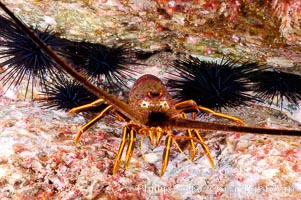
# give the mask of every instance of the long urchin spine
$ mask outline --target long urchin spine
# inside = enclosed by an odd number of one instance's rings
[[[103,85],[102,78],[103,75],[109,86],[119,88],[126,87],[127,85],[126,79],[130,78],[136,72],[125,66],[132,64],[137,64],[135,53],[127,44],[123,45],[111,47],[101,44],[85,42],[71,42],[59,50],[59,54],[63,56],[72,61],[76,69],[82,73],[87,75],[92,82],[98,85]]]
[[[54,50],[72,62],[77,70],[87,75],[91,81],[99,86],[104,84],[102,81],[102,75],[110,88],[119,88],[126,87],[127,83],[126,79],[130,78],[135,72],[125,65],[137,64],[136,60],[135,51],[130,48],[128,44],[110,47],[100,44],[95,44],[87,42],[77,42],[71,41],[57,37],[54,33],[47,28],[45,31],[41,31],[36,28],[29,28],[34,32],[48,45]],[[0,58],[7,59],[0,63],[1,67],[5,66],[1,73],[6,73],[1,79],[4,85],[8,85],[8,90],[12,85],[16,86],[20,85],[22,81],[26,76],[28,80],[25,93],[25,98],[31,83],[32,91],[34,86],[38,81],[44,90],[48,90],[45,86],[46,80],[64,72],[44,52],[13,22],[4,16],[0,16],[0,22],[1,26],[0,33]]]
[[[26,77],[28,78],[26,87],[25,96],[26,98],[30,83],[33,91],[33,88],[38,81],[44,90],[45,88],[45,81],[47,80],[47,76],[54,76],[58,74],[63,73],[61,69],[45,54],[43,50],[38,46],[20,29],[19,29],[17,25],[9,19],[3,16],[0,16],[0,23],[1,27],[0,32],[0,59],[7,59],[0,63],[1,67],[4,70],[0,73],[6,73],[1,79],[4,85],[8,85],[7,89],[14,85],[15,87],[21,84],[22,80]],[[60,45],[62,45],[62,41],[51,32],[48,28],[44,31],[40,31],[36,28],[31,28],[31,30],[37,34],[39,38],[45,42],[46,44],[51,46],[54,48],[59,48]]]
[[[254,83],[255,87],[254,88],[254,93],[261,99],[266,102],[272,104],[274,99],[276,99],[276,105],[280,105],[281,109],[285,99],[290,103],[296,107],[298,107],[299,102],[301,99],[301,75],[297,74],[280,71],[278,70],[267,69],[263,70],[257,71],[249,75],[250,80]]]
[[[198,104],[211,109],[219,110],[222,108],[234,107],[242,105],[249,105],[252,101],[259,100],[250,93],[253,91],[253,84],[248,78],[249,74],[259,69],[258,63],[248,62],[242,64],[238,64],[237,61],[223,59],[219,62],[214,62],[202,61],[195,57],[189,56],[191,57],[176,60],[170,65],[177,70],[172,73],[174,80],[169,79],[167,84],[175,98],[180,101],[192,99]]]

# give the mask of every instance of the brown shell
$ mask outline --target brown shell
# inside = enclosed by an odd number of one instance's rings
[[[136,105],[138,100],[144,99],[144,98],[149,92],[154,95],[159,94],[162,92],[162,96],[166,97],[167,100],[171,100],[171,97],[167,90],[166,86],[163,83],[160,79],[155,76],[150,74],[146,74],[137,79],[132,88],[129,94],[129,104],[134,106],[135,105]]]

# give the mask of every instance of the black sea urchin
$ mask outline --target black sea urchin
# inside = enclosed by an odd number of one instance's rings
[[[98,85],[102,84],[102,75],[108,83],[108,85],[120,88],[123,86],[126,86],[126,80],[135,72],[125,66],[131,64],[137,64],[135,56],[134,51],[130,49],[127,45],[123,45],[116,47],[110,47],[100,44],[85,42],[74,42],[70,43],[59,51],[59,54],[67,58],[73,62],[75,68],[79,71],[87,75],[90,79],[92,81]]]
[[[216,110],[220,110],[222,108],[233,107],[242,105],[246,105],[257,99],[248,93],[253,90],[252,84],[248,78],[248,75],[258,68],[258,63],[244,63],[240,65],[236,62],[231,60],[223,60],[219,63],[215,62],[202,61],[197,58],[189,56],[191,57],[175,61],[170,65],[177,70],[171,74],[176,78],[173,80],[168,80],[167,84],[175,98],[180,101],[192,99],[198,104],[205,107]]]
[[[260,99],[271,102],[272,104],[274,98],[276,98],[276,104],[282,108],[284,98],[286,98],[289,102],[295,106],[298,106],[298,102],[301,98],[301,76],[297,74],[290,73],[284,72],[277,70],[263,70],[252,73],[250,77],[249,77],[251,81],[255,83],[254,91]]]
[[[45,82],[48,76],[54,76],[59,73],[63,73],[58,66],[45,54],[43,50],[38,46],[13,22],[4,16],[0,16],[0,59],[4,59],[6,60],[0,63],[0,67],[4,69],[0,72],[5,75],[0,79],[2,80],[4,85],[8,84],[8,88],[13,85],[18,86],[26,75],[28,79],[25,94],[26,98],[30,83],[33,88],[38,81],[44,90],[45,88]],[[43,41],[48,45],[52,46],[53,48],[57,48],[61,45],[63,45],[59,38],[55,36],[52,32],[47,29],[44,32],[40,31],[36,28],[31,28],[39,37]]]
[[[63,110],[68,111],[73,108],[76,107],[84,105],[92,102],[98,99],[95,95],[90,92],[80,84],[74,80],[70,79],[64,75],[60,75],[47,84],[47,100],[46,104],[45,104],[47,108],[54,108]]]

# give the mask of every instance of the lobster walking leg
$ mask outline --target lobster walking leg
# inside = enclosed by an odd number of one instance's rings
[[[190,152],[190,156],[192,161],[193,161],[196,154],[196,148],[193,140],[191,138],[190,140],[190,144],[191,148],[189,152]],[[188,129],[187,132],[189,137],[192,138],[193,137],[192,133],[190,129]]]
[[[83,133],[94,124],[102,118],[103,118],[105,113],[113,106],[109,105],[107,107],[100,112],[100,114],[99,114],[85,125],[82,127],[81,128],[77,133],[74,140],[74,143],[77,144],[82,134]]]
[[[170,149],[172,142],[172,135],[171,131],[167,131],[169,132],[166,137],[165,142],[165,148],[163,154],[163,158],[161,171],[160,176],[164,176],[163,175],[165,172],[168,165],[169,157],[170,153]]]
[[[243,125],[245,124],[241,119],[228,115],[216,112],[208,108],[202,106],[198,106],[199,109],[209,113],[213,115],[228,119],[233,121],[239,124],[239,125]]]
[[[71,109],[68,113],[69,114],[77,113],[83,110],[99,106],[104,103],[104,99],[99,99],[91,103],[76,107]]]
[[[133,129],[131,129],[129,135],[129,140],[128,149],[127,149],[125,161],[126,161],[125,164],[125,169],[128,169],[128,166],[130,162],[131,157],[133,153],[134,146],[136,141],[136,131]]]
[[[244,123],[241,119],[231,116],[217,112],[214,111],[208,108],[201,106],[197,105],[194,100],[185,100],[187,101],[183,101],[176,104],[175,106],[177,110],[185,112],[186,111],[194,113],[194,112],[198,112],[201,110],[211,114],[215,116],[216,116],[228,119],[233,121],[241,125],[244,125]]]
[[[113,175],[116,174],[119,168],[120,162],[123,152],[125,145],[127,142],[129,134],[129,130],[127,126],[126,125],[123,129],[122,141],[121,141],[117,156],[116,157],[115,162],[113,168]]]
[[[193,162],[196,152],[196,150],[193,138],[195,138],[195,137],[199,140],[206,155],[209,161],[212,168],[214,168],[214,160],[207,145],[204,142],[199,132],[196,130],[187,129],[187,133],[189,138],[191,147],[190,152],[191,159]],[[186,114],[184,112],[183,117],[187,119],[188,118]]]
[[[201,144],[204,151],[209,161],[212,168],[214,168],[215,164],[214,165],[214,160],[207,145],[204,142],[198,130],[192,130],[194,134],[195,134],[197,138],[200,142],[200,144]]]
[[[189,150],[191,159],[193,162],[196,152],[196,150],[194,142],[192,139],[189,139],[190,143],[190,145],[191,149]],[[193,136],[192,133],[190,129],[189,130],[188,128],[187,133],[190,138],[194,137]],[[183,112],[183,116],[184,118],[188,118],[186,114]]]

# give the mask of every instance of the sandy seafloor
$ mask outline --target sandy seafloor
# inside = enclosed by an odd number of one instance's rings
[[[118,174],[112,176],[112,168],[118,149],[124,124],[109,116],[83,134],[79,145],[73,145],[73,137],[77,130],[89,120],[80,115],[70,116],[65,112],[52,109],[44,109],[40,104],[29,99],[23,100],[22,92],[25,86],[18,89],[11,89],[0,97],[0,199],[301,199],[301,137],[279,136],[217,132],[202,132],[216,163],[216,167],[212,170],[199,145],[196,159],[192,162],[188,160],[174,146],[171,152],[170,161],[165,174],[161,178],[157,175],[160,171],[164,143],[155,148],[146,139],[143,145],[143,157],[138,142],[128,170],[124,170],[122,163]],[[145,26],[141,21],[148,12],[140,7],[139,1],[128,1],[123,4],[118,1],[93,1],[87,2],[65,1],[4,1],[9,5],[14,7],[14,11],[18,13],[24,21],[44,27],[50,24],[56,32],[60,30],[70,38],[87,38],[97,42],[110,43],[114,36],[133,40],[133,44],[143,49],[156,49],[169,42],[168,35],[150,36],[147,30],[153,29],[153,24],[149,23],[149,29],[141,28],[139,38],[135,40],[135,31],[128,33],[128,29],[123,29],[126,33],[118,35],[114,30],[118,28],[118,22],[123,21],[127,10],[123,6],[130,2],[133,10],[144,10],[144,14],[131,19],[133,24],[140,22]],[[269,48],[264,48],[260,54],[267,54],[263,59],[251,50],[261,48],[260,43],[252,49],[252,46],[236,44],[238,47],[221,46],[221,50],[216,52],[218,37],[214,43],[207,42],[198,50],[193,49],[193,43],[181,46],[174,44],[173,49],[193,53],[207,59],[214,57],[222,58],[220,53],[231,52],[227,55],[234,58],[237,53],[251,60],[263,60],[274,66],[282,66],[298,73],[300,68],[300,40],[297,33],[294,37],[295,43],[278,49],[274,47],[268,55]],[[254,102],[254,106],[230,109],[225,112],[243,119],[248,125],[278,128],[300,128],[301,112],[296,108],[286,104],[281,111],[276,105],[271,107]],[[175,57],[168,53],[161,53],[145,61],[145,65],[139,67],[141,74],[152,73],[161,78],[165,78],[168,62]],[[92,19],[90,13],[106,18],[97,24],[82,21]],[[79,28],[75,22],[94,30],[85,32],[84,28]],[[158,6],[152,1],[143,1],[148,6]],[[200,120],[218,120],[209,116]],[[106,28],[113,26],[111,32],[104,33]],[[175,23],[181,22],[181,16],[177,16]],[[159,39],[167,37],[166,41],[161,43]],[[63,21],[67,24],[70,28],[64,28]],[[147,36],[152,37],[152,41],[147,41]],[[74,21],[67,21],[71,18],[79,19]],[[95,32],[100,34],[99,38],[95,36]],[[69,14],[76,11],[76,16]],[[1,86],[2,94],[5,87]],[[130,86],[134,80],[129,80]],[[134,68],[138,66],[128,66]]]

